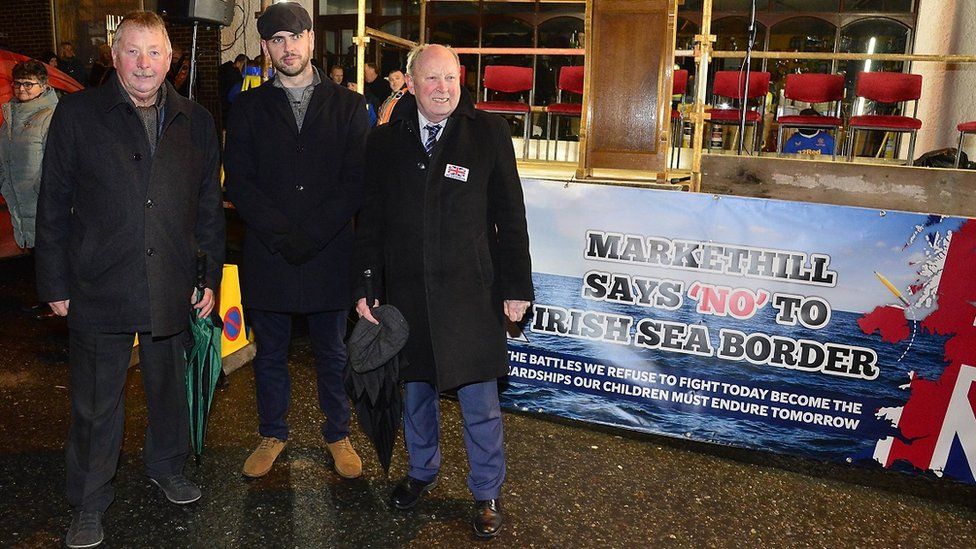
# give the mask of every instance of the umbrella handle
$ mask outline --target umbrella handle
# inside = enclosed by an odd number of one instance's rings
[[[372,273],[371,269],[367,269],[363,272],[364,282],[364,288],[366,301],[368,307],[372,308],[375,301],[375,292],[374,290]]]
[[[198,251],[196,255],[196,287],[201,290],[205,289],[206,285],[207,259],[207,255],[203,251]]]

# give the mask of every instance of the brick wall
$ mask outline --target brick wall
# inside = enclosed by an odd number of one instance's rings
[[[220,104],[218,90],[218,68],[220,64],[220,34],[219,27],[207,28],[201,25],[198,30],[197,41],[197,80],[196,95],[195,100],[209,110],[219,125],[220,121]],[[174,47],[181,46],[187,56],[191,53],[192,29],[191,25],[171,23],[167,28]]]
[[[38,57],[48,50],[53,50],[53,29],[51,21],[52,14],[50,0],[0,0],[0,48],[6,49],[34,57]]]
[[[54,34],[50,0],[0,0],[0,48],[6,49],[34,57],[38,57],[48,50],[53,50]],[[198,32],[198,54],[197,77],[199,84],[196,100],[211,112],[219,125],[220,119],[220,103],[217,89],[220,58],[220,28],[207,28],[201,25]],[[170,24],[168,30],[173,44],[181,46],[189,54],[192,37],[192,26],[184,24]]]

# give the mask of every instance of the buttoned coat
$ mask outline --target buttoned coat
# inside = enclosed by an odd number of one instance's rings
[[[352,220],[361,203],[364,151],[368,122],[363,97],[322,77],[322,82],[314,88],[300,132],[284,89],[268,83],[242,93],[232,106],[226,140],[225,167],[227,193],[246,225],[241,270],[242,301],[246,306],[269,311],[292,313],[310,313],[348,308],[352,285],[350,271],[353,237]],[[304,241],[311,239],[316,251],[313,257],[300,265],[290,264],[281,253],[282,246],[297,237]]]
[[[523,195],[508,124],[502,117],[476,110],[463,89],[459,101],[429,159],[421,143],[415,97],[408,93],[400,100],[391,122],[372,130],[367,144],[366,193],[357,229],[356,263],[358,270],[370,269],[381,283],[380,301],[398,306],[409,324],[410,334],[404,353],[409,365],[400,372],[402,381],[430,381],[441,391],[506,375],[508,364],[503,300],[533,300],[533,289]]]
[[[218,175],[219,150],[213,117],[203,107],[177,94],[168,83],[157,147],[152,154],[143,122],[122,93],[115,74],[102,86],[63,96],[53,117],[43,160],[43,172],[38,206],[36,255],[38,295],[43,303],[70,299],[68,325],[75,330],[103,332],[151,331],[154,336],[172,335],[187,328],[196,273],[196,252],[201,251],[208,255],[207,287],[218,290],[224,256],[224,221]]]

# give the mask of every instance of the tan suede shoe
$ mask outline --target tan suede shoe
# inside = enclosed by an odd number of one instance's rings
[[[273,437],[263,437],[258,446],[245,462],[243,469],[243,474],[248,477],[255,478],[261,477],[267,474],[271,469],[276,459],[286,446],[286,442]]]
[[[340,476],[349,479],[357,478],[362,475],[362,461],[354,449],[348,437],[347,437],[333,443],[327,443],[327,447],[333,458],[335,469]]]

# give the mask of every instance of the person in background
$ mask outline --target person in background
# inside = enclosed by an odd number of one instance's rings
[[[0,191],[7,204],[12,223],[15,243],[22,248],[33,249],[35,245],[35,225],[43,155],[50,122],[58,103],[57,93],[48,84],[48,74],[45,65],[35,59],[16,63],[12,70],[12,84],[14,97],[2,106],[2,121],[0,125]],[[38,318],[53,316],[51,311],[41,312],[47,306],[33,303],[24,307],[24,312],[39,313]]]
[[[182,46],[176,45],[173,49],[173,54],[172,61],[166,76],[166,79],[172,84],[179,94],[189,98],[190,74],[190,56],[185,54]]]
[[[107,44],[101,44],[98,48],[98,58],[93,64],[90,71],[88,86],[93,87],[99,86],[109,80],[111,75],[116,71],[113,66],[112,51],[112,47]]]
[[[45,51],[39,59],[44,63],[54,68],[59,68],[59,60],[57,55],[52,51]]]
[[[88,75],[84,65],[76,56],[74,45],[71,42],[65,41],[60,43],[58,50],[58,69],[75,79],[80,84],[85,85],[88,81]]]
[[[70,548],[95,547],[105,538],[101,519],[115,497],[113,482],[118,465],[125,421],[124,396],[134,338],[138,334],[139,365],[149,413],[143,452],[146,476],[171,503],[183,505],[199,500],[202,491],[182,474],[190,449],[184,341],[192,313],[204,318],[213,308],[225,254],[224,217],[218,174],[219,146],[213,118],[205,108],[180,96],[165,79],[172,51],[164,22],[156,13],[141,11],[126,15],[117,30],[112,52],[116,69],[102,86],[64,96],[53,117],[44,158],[38,210],[36,258],[38,297],[68,321],[71,418],[66,449],[67,495],[74,514],[64,542]],[[198,251],[206,256],[205,288],[198,301],[195,285]]]
[[[10,213],[15,241],[22,248],[34,248],[37,201],[40,186],[42,161],[50,123],[58,102],[57,94],[48,84],[48,74],[45,65],[35,59],[16,63],[12,70],[14,98],[2,105],[3,121],[0,125],[0,191],[6,201]]]
[[[368,91],[367,101],[369,101],[371,96],[374,100],[373,106],[378,109],[382,102],[390,93],[389,86],[385,79],[380,77],[375,63],[369,62],[364,63],[364,83],[367,93]]]
[[[406,90],[405,78],[403,72],[399,69],[393,69],[388,73],[387,82],[392,94],[402,90]]]
[[[218,93],[220,97],[221,105],[221,127],[225,128],[227,123],[229,113],[233,99],[231,97],[232,93],[236,99],[235,89],[239,94],[244,78],[244,72],[248,59],[246,55],[242,54],[238,54],[233,61],[228,61],[224,63],[219,67],[218,80]]]
[[[413,507],[437,485],[441,463],[439,415],[439,393],[455,390],[460,404],[469,466],[467,484],[474,498],[472,526],[478,537],[494,537],[502,527],[501,492],[506,470],[497,378],[507,375],[506,321],[520,322],[534,296],[523,194],[508,124],[500,116],[476,110],[466,91],[460,87],[460,66],[456,51],[440,45],[422,44],[410,51],[407,63],[408,95],[403,97],[392,121],[371,131],[367,146],[364,206],[358,218],[354,265],[358,274],[368,270],[382,283],[378,295],[401,311],[409,326],[409,338],[402,352],[407,365],[399,371],[404,386],[403,423],[410,470],[392,490],[391,506],[402,511]],[[361,317],[377,324],[362,290],[357,290],[356,310]]]
[[[377,112],[377,116],[376,125],[381,125],[387,123],[390,119],[394,109],[399,101],[407,92],[407,87],[405,83],[403,72],[398,69],[393,69],[389,74],[387,80],[392,91],[386,99],[382,103]]]
[[[297,2],[279,2],[266,9],[257,22],[262,48],[275,68],[275,78],[238,96],[229,119],[224,160],[226,191],[245,225],[241,278],[242,298],[258,345],[253,364],[257,402],[259,444],[243,465],[242,474],[252,478],[267,475],[287,443],[290,432],[286,421],[291,397],[288,358],[293,314],[306,316],[316,370],[318,405],[325,417],[320,429],[337,474],[346,479],[362,475],[362,462],[349,440],[351,408],[343,385],[346,355],[344,340],[351,291],[350,257],[353,239],[353,218],[361,203],[364,148],[367,130],[366,106],[361,96],[327,79],[309,63],[315,39],[310,14]]]
[[[344,82],[344,70],[342,66],[338,65],[334,65],[330,70],[329,74],[329,78],[336,84],[341,86]]]

